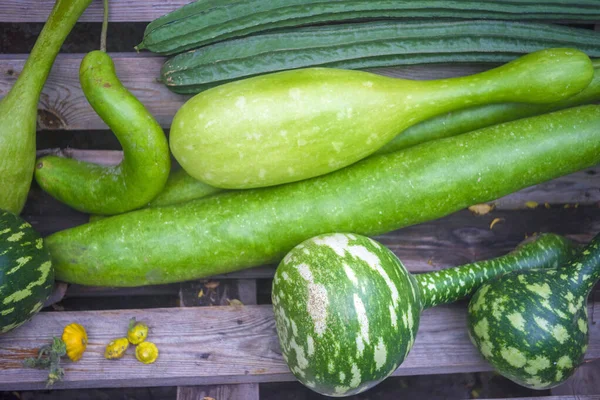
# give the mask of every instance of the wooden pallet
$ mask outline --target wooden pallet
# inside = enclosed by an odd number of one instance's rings
[[[200,281],[138,288],[118,289],[71,286],[55,300],[65,295],[65,302],[92,297],[131,299],[137,296],[166,296],[177,299],[171,307],[130,309],[126,303],[116,309],[55,312],[47,308],[26,325],[0,338],[0,390],[44,389],[44,372],[22,368],[21,359],[35,354],[40,345],[61,332],[64,325],[75,320],[87,327],[89,335],[88,351],[80,362],[66,365],[66,381],[56,384],[57,389],[154,386],[178,386],[177,399],[200,399],[206,395],[218,399],[259,399],[258,383],[294,380],[281,356],[270,304],[257,304],[257,279],[271,279],[274,266],[264,266]],[[443,218],[382,235],[378,239],[395,252],[412,272],[421,273],[497,256],[507,252],[528,235],[543,231],[563,234],[579,242],[585,242],[600,230],[600,165],[496,200],[496,209],[487,215],[477,216],[465,210]],[[419,375],[487,371],[491,369],[472,346],[467,336],[465,302],[428,310],[424,313],[414,349],[395,375]],[[78,82],[78,70],[83,54],[61,54],[55,64],[40,101],[39,130],[105,130],[106,126],[85,101]],[[112,54],[120,80],[150,109],[164,127],[168,128],[175,112],[188,98],[170,92],[155,80],[164,58],[136,52]],[[130,356],[116,362],[103,359],[104,346],[112,339],[123,335],[128,319],[134,316],[149,323],[151,337],[162,353],[156,364],[142,366]],[[87,215],[73,211],[44,194],[34,185],[23,216],[44,235],[86,222]],[[188,0],[149,1],[135,0],[111,0],[110,20],[114,22],[147,22],[188,2]],[[28,23],[45,21],[54,0],[3,0],[0,4],[0,22]],[[430,79],[470,74],[490,67],[485,65],[443,65],[377,69],[376,73],[414,79]],[[549,400],[600,399],[597,379],[590,379],[599,369],[596,364],[552,393],[560,396],[542,397]],[[7,93],[24,65],[26,54],[0,54],[0,97]],[[600,325],[596,324],[600,295],[595,292],[589,304],[591,338],[586,360],[600,359]],[[118,163],[122,155],[119,151],[72,150],[73,157],[105,164]],[[80,22],[99,22],[101,18],[101,1],[95,1]],[[531,210],[524,205],[529,201],[540,203],[539,207]],[[503,222],[489,229],[493,218],[501,218]],[[243,305],[228,305],[231,299],[240,300]],[[581,385],[586,375],[592,384]]]

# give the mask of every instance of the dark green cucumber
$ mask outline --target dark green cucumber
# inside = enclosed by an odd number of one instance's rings
[[[54,272],[49,253],[42,239],[29,223],[11,212],[0,210],[0,334],[5,333],[23,324],[41,310],[45,301],[52,292],[54,281]]]
[[[579,49],[592,57],[600,57],[600,33],[589,30],[555,25],[499,21],[440,22],[392,22],[388,21],[347,24],[297,29],[292,31],[275,32],[218,43],[178,55],[166,61],[161,70],[161,80],[172,90],[178,93],[195,93],[231,81],[277,71],[317,66],[347,69],[359,69],[412,64],[458,62],[489,62],[500,63],[512,60],[523,54],[551,47],[567,47]]]
[[[365,0],[335,0],[331,1],[315,0],[273,0],[269,1],[253,0],[228,0],[222,1],[212,0],[193,2],[157,19],[149,24],[145,30],[143,42],[136,48],[145,49],[162,54],[173,54],[227,39],[234,38],[281,28],[324,23],[371,19],[439,19],[443,18],[462,19],[529,20],[596,20],[600,19],[599,3],[594,0],[584,0],[566,4],[557,0],[542,3],[532,0],[472,2],[468,0],[448,1],[430,0],[417,2],[413,1]]]
[[[523,188],[583,169],[600,163],[600,106],[584,106],[494,126],[457,136],[425,143],[403,151],[372,157],[335,172],[307,180],[268,188],[229,192],[169,207],[147,208],[55,233],[46,239],[59,279],[84,285],[137,286],[188,280],[279,261],[294,246],[310,237],[329,232],[354,232],[365,235],[374,235],[441,217],[474,204],[493,200]]]
[[[103,51],[92,51],[83,58],[79,73],[82,89],[89,103],[103,120],[114,132],[123,148],[124,156],[123,160],[118,166],[105,166],[52,155],[39,158],[35,171],[35,177],[40,187],[57,199],[82,212],[108,215],[121,213],[145,206],[157,196],[163,188],[168,177],[170,169],[170,155],[167,140],[161,127],[140,101],[131,94],[122,84],[117,77],[114,64],[109,55],[104,51],[107,19],[106,13],[102,37]]]
[[[566,262],[576,249],[571,242],[557,235],[543,234],[520,246],[510,254],[496,259],[416,276],[411,275],[397,257],[383,245],[363,236],[354,234],[333,233],[316,236],[299,244],[286,255],[278,267],[273,282],[272,297],[275,320],[283,357],[298,380],[319,393],[332,396],[347,396],[365,391],[389,376],[405,359],[412,347],[418,330],[421,311],[427,307],[457,300],[473,292],[485,281],[509,271],[551,267]]]
[[[540,105],[515,103],[502,103],[468,108],[445,114],[424,121],[405,130],[373,154],[383,154],[396,151],[432,140],[453,136],[488,126],[557,110],[600,101],[600,63],[597,59],[593,61],[597,64],[592,82],[580,93],[565,100],[556,103]]]
[[[597,235],[580,253],[566,264],[550,270],[534,270],[508,273],[482,286],[470,301],[468,322],[470,337],[485,359],[489,361],[499,373],[521,385],[535,389],[547,389],[559,385],[569,378],[583,361],[589,339],[587,308],[587,297],[600,278],[600,235]]]

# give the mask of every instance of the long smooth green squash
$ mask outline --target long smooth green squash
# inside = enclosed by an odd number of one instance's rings
[[[391,141],[375,152],[375,154],[383,154],[396,151],[428,141],[453,136],[492,125],[562,109],[600,101],[600,60],[593,60],[595,71],[592,81],[582,92],[565,100],[555,103],[539,105],[516,103],[493,104],[468,108],[437,116],[410,127],[402,132]]]
[[[273,0],[269,1],[255,0],[204,0],[190,3],[151,22],[146,28],[143,40],[137,49],[148,49],[159,54],[172,54],[216,42],[282,28],[329,22],[341,22],[353,20],[396,18],[404,20],[417,19],[440,19],[444,18],[461,19],[530,20],[596,20],[600,17],[599,4],[593,0],[566,3],[557,0],[542,2],[531,0],[477,2],[468,0],[441,1],[437,0],[414,1],[408,0],[335,0],[331,1],[317,0]]]
[[[592,57],[600,57],[600,33],[585,29],[564,26],[502,21],[434,22],[409,22],[378,21],[373,22],[311,27],[289,31],[269,33],[218,43],[178,55],[166,61],[161,70],[161,81],[174,92],[185,94],[193,94],[230,81],[278,71],[319,66],[346,69],[361,69],[416,64],[457,62],[488,62],[501,63],[510,61],[523,54],[547,48],[560,47],[577,48]]]
[[[146,205],[156,197],[164,187],[168,177],[171,163],[168,143],[162,128],[141,102],[126,89],[117,77],[114,64],[111,58],[105,51],[108,8],[105,0],[105,18],[103,30],[101,50],[88,53],[82,60],[79,75],[83,92],[92,107],[115,134],[122,146],[124,155],[123,161],[118,166],[103,166],[92,163],[51,155],[40,158],[36,163],[35,178],[40,187],[57,199],[82,212],[110,215],[126,212]]]
[[[143,209],[58,232],[46,238],[59,280],[87,285],[136,286],[182,281],[219,274],[279,261],[294,246],[311,237],[328,232],[353,232],[365,235],[375,235],[444,216],[474,204],[493,200],[523,188],[583,169],[600,163],[600,106],[584,106],[498,125],[454,137],[432,141],[398,152],[372,157],[333,173],[307,180],[269,188],[230,192],[173,206]]]
[[[329,233],[308,239],[292,249],[279,264],[273,280],[272,299],[277,331],[284,359],[298,380],[311,389],[325,395],[340,397],[361,393],[376,385],[396,370],[410,352],[419,328],[420,316],[423,309],[439,304],[455,301],[475,291],[481,284],[507,272],[555,267],[567,261],[574,252],[573,244],[560,236],[549,234],[538,236],[534,242],[521,245],[509,254],[498,258],[446,269],[441,273],[412,275],[390,250],[374,240],[352,233]]]
[[[33,172],[35,164],[35,137],[37,117],[37,106],[42,89],[61,46],[77,20],[91,2],[91,0],[57,0],[17,80],[11,90],[0,102],[0,208],[19,214],[24,206],[33,176]]]
[[[170,148],[178,163],[193,177],[216,188],[242,189],[269,186],[306,179],[340,169],[371,154],[408,127],[439,114],[471,106],[502,102],[550,103],[572,96],[584,89],[591,82],[594,71],[591,60],[583,53],[572,49],[547,49],[526,55],[499,67],[470,76],[430,81],[417,81],[398,79],[357,71],[317,68],[281,72],[230,83],[201,93],[188,100],[176,113],[170,130]]]

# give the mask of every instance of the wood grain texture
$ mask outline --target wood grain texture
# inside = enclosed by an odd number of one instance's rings
[[[236,307],[232,306],[198,307],[174,309],[119,310],[75,312],[46,312],[38,314],[31,322],[0,337],[0,390],[42,389],[44,385],[44,371],[22,368],[21,360],[31,355],[53,335],[58,335],[67,323],[76,321],[87,327],[89,338],[88,349],[79,363],[65,363],[65,381],[56,385],[56,389],[67,388],[140,386],[203,385],[286,381],[294,380],[280,354],[271,305]],[[424,311],[415,345],[405,362],[394,375],[410,375],[489,371],[491,366],[484,361],[469,341],[466,327],[466,308],[464,303]],[[130,355],[116,362],[104,359],[102,355],[107,342],[122,334],[122,329],[133,316],[148,323],[151,328],[149,338],[158,345],[160,356],[156,363],[142,366]],[[587,360],[600,358],[600,324],[590,323],[590,342],[586,356]],[[589,307],[591,315],[599,303],[590,303]]]
[[[89,130],[107,129],[107,127],[96,114],[86,100],[81,90],[78,78],[78,71],[83,54],[61,54],[57,58],[42,92],[38,112],[38,129],[53,130]],[[146,53],[141,54],[129,53],[111,53],[118,76],[123,83],[148,109],[163,127],[169,127],[177,110],[190,96],[177,95],[171,92],[163,85],[157,81],[164,58],[151,56]],[[411,79],[437,79],[470,74],[490,68],[490,65],[481,64],[453,65],[410,66],[371,70],[380,74]],[[25,62],[26,55],[0,55],[0,99],[4,96],[13,85]]]
[[[586,363],[579,368],[574,375],[561,386],[551,389],[551,394],[556,395],[570,396],[581,395],[594,395],[600,393],[600,359],[592,362]]]
[[[182,283],[179,290],[180,306],[185,307],[228,305],[233,300],[238,300],[245,305],[256,304],[256,280],[228,280],[224,281],[210,280],[202,280]],[[176,400],[202,400],[206,397],[222,400],[259,400],[259,383],[247,383],[241,384],[194,386],[177,386]]]
[[[491,398],[483,399],[479,400],[600,400],[600,395],[569,395],[567,396],[551,396],[531,397],[523,398],[525,397],[517,398],[499,398],[489,399]]]

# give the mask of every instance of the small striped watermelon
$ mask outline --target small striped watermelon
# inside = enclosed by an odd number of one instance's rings
[[[470,301],[468,321],[471,340],[485,358],[501,374],[519,384],[534,389],[547,389],[559,385],[571,376],[583,360],[588,344],[587,298],[593,286],[600,278],[600,234],[578,256],[565,265],[548,270],[515,271],[482,285]]]
[[[380,244],[364,236],[338,233],[317,236],[302,243],[293,249],[278,266],[273,283],[272,298],[277,330],[284,359],[298,380],[319,393],[331,396],[346,396],[362,392],[374,386],[388,376],[404,361],[414,342],[423,308],[454,301],[471,294],[486,280],[515,269],[550,268],[573,254],[574,244],[560,236],[549,234],[541,235],[502,257],[432,273],[412,276],[392,252]]]
[[[11,212],[0,210],[0,333],[5,333],[21,325],[27,321],[39,311],[52,291],[54,280],[54,274],[49,253],[44,244],[43,240],[30,224]]]

